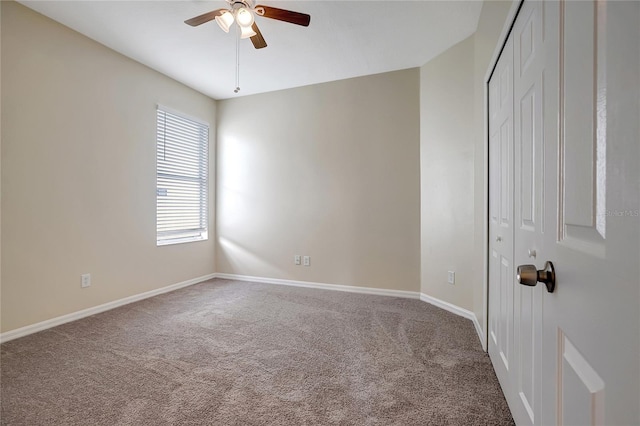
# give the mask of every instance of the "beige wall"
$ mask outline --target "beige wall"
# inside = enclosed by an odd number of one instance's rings
[[[155,116],[157,102],[215,124],[215,101],[188,88],[14,2],[2,2],[2,167],[2,318],[2,332],[214,272],[214,240],[156,248],[155,229]],[[92,287],[80,289],[81,273],[92,273]],[[213,154],[210,175],[215,174]]]
[[[473,272],[472,268],[473,246],[473,160],[474,156],[473,133],[473,76],[474,44],[473,37],[469,37],[429,62],[420,69],[420,112],[421,204],[421,258],[421,289],[423,293],[470,310],[473,303]],[[455,285],[447,284],[447,271],[454,271],[456,275]]]
[[[484,154],[485,144],[484,118],[486,114],[484,95],[485,75],[513,1],[484,1],[476,33],[448,50],[421,67],[421,267],[421,287],[423,293],[474,312],[483,328],[485,297],[483,285],[484,245],[484,195],[486,167]],[[448,270],[456,271],[456,282],[453,286],[447,283]]]
[[[411,69],[218,102],[218,194],[217,229],[218,233],[217,264],[219,272],[336,284],[415,291],[419,290],[420,213],[419,170],[419,70]],[[294,254],[311,255],[311,267],[294,266]]]
[[[483,326],[484,291],[482,286],[484,185],[484,76],[512,1],[485,1],[477,32],[422,67],[219,102],[218,123],[219,155],[216,181],[213,146],[211,150],[212,230],[214,223],[214,185],[218,188],[217,251],[213,235],[208,242],[155,247],[155,107],[158,102],[215,124],[216,102],[15,3],[2,1],[2,63],[1,202],[1,274],[2,332],[213,272],[221,272],[337,284],[419,291],[475,312]],[[312,256],[311,267],[293,266],[293,254]],[[80,289],[80,273],[92,273],[93,286]],[[447,284],[447,270],[456,271],[456,285]]]

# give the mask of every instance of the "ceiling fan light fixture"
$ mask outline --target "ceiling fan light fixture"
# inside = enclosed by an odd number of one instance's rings
[[[246,8],[242,7],[237,9],[236,14],[236,21],[240,27],[245,28],[250,28],[254,21],[254,17],[252,12]]]
[[[258,34],[249,26],[248,27],[242,26],[240,27],[241,31],[241,37],[239,38],[244,39],[249,38],[254,36]]]
[[[223,31],[227,33],[229,32],[229,27],[233,24],[234,20],[234,18],[233,14],[228,11],[224,11],[221,15],[215,17],[215,20]]]

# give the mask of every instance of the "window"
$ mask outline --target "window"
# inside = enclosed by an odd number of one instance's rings
[[[209,128],[207,124],[171,111],[158,105],[157,119],[157,246],[163,245],[203,240],[208,239],[208,152]]]

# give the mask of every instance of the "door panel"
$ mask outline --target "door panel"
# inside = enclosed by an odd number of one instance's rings
[[[513,30],[515,63],[514,68],[514,160],[516,166],[514,196],[515,201],[514,256],[515,265],[534,263],[541,246],[541,223],[537,218],[541,217],[542,195],[541,188],[544,182],[541,161],[544,149],[542,102],[544,89],[545,49],[543,38],[544,16],[542,2],[524,2]],[[512,281],[515,297],[514,312],[515,316],[514,351],[518,364],[515,368],[514,386],[526,414],[515,420],[520,424],[540,424],[541,408],[541,381],[543,296],[541,287],[525,287],[518,284],[514,274]]]
[[[489,229],[491,258],[489,268],[490,293],[489,298],[489,353],[493,361],[497,375],[504,388],[509,382],[510,367],[512,362],[513,338],[513,229],[513,63],[512,42],[507,42],[492,79],[489,84],[490,112],[489,134],[490,138],[490,173],[489,177],[490,193],[489,214],[490,222]]]
[[[538,322],[540,306],[535,294],[535,289],[526,288],[518,291],[519,297],[516,304],[518,310],[516,321],[517,327],[516,334],[517,349],[516,349],[518,365],[514,369],[516,374],[515,381],[516,390],[528,417],[525,422],[523,418],[518,424],[534,424],[539,412],[538,406],[540,403],[538,395],[540,386],[539,379],[539,337],[540,327]]]
[[[521,97],[519,116],[520,144],[518,160],[519,160],[519,181],[518,192],[520,227],[531,231],[535,231],[536,219],[536,201],[535,192],[537,188],[536,181],[537,176],[535,162],[537,158],[536,151],[537,146],[536,133],[534,129],[537,123],[537,113],[536,109],[540,100],[536,98],[537,92],[532,86],[529,91]]]
[[[596,60],[595,38],[596,34],[594,23],[595,15],[595,2],[590,2],[589,6],[576,2],[563,2],[564,16],[562,23],[562,52],[561,65],[562,69],[561,80],[563,124],[563,143],[561,147],[565,160],[560,164],[561,170],[560,178],[564,181],[563,201],[562,205],[563,223],[569,233],[577,227],[583,230],[576,229],[577,238],[581,239],[595,229],[596,186],[597,182],[594,178],[594,173],[598,171],[592,166],[600,148],[596,142],[594,129],[595,105],[595,88],[597,83]],[[565,95],[582,92],[582,96]]]
[[[511,245],[511,255],[507,247],[490,240],[489,287],[489,353],[517,424],[554,425],[640,425],[640,167],[640,2],[564,1],[523,2],[505,50],[490,81],[490,189],[490,237],[498,234]],[[548,293],[545,286],[526,287],[515,282],[515,265],[532,264],[541,270],[547,260],[555,262],[557,281],[554,293]],[[505,118],[508,114],[502,90],[507,72],[504,57],[512,57],[512,140],[507,144],[513,151],[505,153]]]
[[[507,117],[500,127],[500,159],[499,166],[501,171],[500,176],[500,218],[499,224],[505,234],[511,230],[512,213],[512,182],[513,176],[512,169],[513,165],[512,148],[512,117]]]
[[[558,16],[554,31],[558,40],[558,49],[548,60],[556,60],[557,73],[552,80],[558,82],[545,93],[549,103],[546,119],[553,124],[546,134],[549,145],[545,157],[546,188],[549,205],[545,212],[548,221],[558,224],[557,229],[544,235],[544,259],[555,262],[558,280],[556,292],[545,295],[544,330],[543,338],[545,375],[543,379],[545,400],[545,424],[596,424],[619,425],[640,424],[640,310],[638,299],[640,292],[640,251],[639,236],[640,176],[638,167],[640,132],[640,53],[637,48],[640,37],[640,6],[639,2],[562,1],[557,4]]]
[[[605,235],[606,191],[606,99],[604,43],[604,27],[595,25],[597,18],[603,23],[606,4],[590,1],[584,2],[562,1],[561,5],[563,18],[560,27],[561,57],[560,66],[561,124],[560,147],[561,158],[559,180],[562,184],[560,206],[561,241],[579,250],[586,250],[603,257],[603,240]]]
[[[512,325],[512,266],[509,258],[501,255],[500,270],[500,288],[499,292],[500,302],[500,311],[498,348],[501,359],[507,372],[509,371],[509,364],[511,348]]]
[[[499,347],[498,346],[498,320],[499,316],[497,311],[496,313],[497,307],[495,301],[497,299],[497,295],[492,297],[490,302],[493,309],[489,318],[489,329],[490,345],[495,348]],[[499,271],[499,254],[494,248],[491,252],[491,256],[489,268],[494,279],[495,271]],[[501,291],[495,286],[494,286],[492,291],[494,293],[498,293]],[[495,281],[493,281],[494,285]]]
[[[559,410],[557,414],[558,424],[567,425],[604,425],[604,382],[566,336],[560,331],[559,336],[559,358],[557,362],[558,368],[558,386],[556,401]]]

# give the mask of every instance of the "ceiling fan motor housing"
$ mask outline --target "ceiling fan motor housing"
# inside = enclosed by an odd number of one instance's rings
[[[229,3],[231,7],[234,11],[238,9],[243,7],[248,9],[251,10],[254,8],[253,1],[249,0],[230,0]]]

